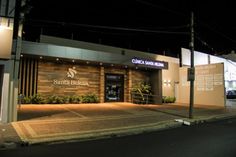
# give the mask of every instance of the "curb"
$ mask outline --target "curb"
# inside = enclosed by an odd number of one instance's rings
[[[1,146],[4,149],[10,149],[19,147],[23,147],[33,145],[49,145],[54,144],[67,143],[78,142],[95,140],[104,139],[114,138],[127,136],[136,135],[144,133],[148,133],[158,131],[166,130],[180,127],[185,125],[186,126],[199,125],[197,124],[207,123],[234,118],[236,118],[236,112],[235,114],[219,115],[209,117],[199,117],[195,119],[190,119],[186,118],[180,119],[176,119],[165,121],[154,123],[144,125],[134,126],[124,128],[120,127],[121,128],[113,128],[103,131],[92,131],[87,133],[81,134],[76,134],[72,136],[61,136],[53,138],[32,139],[32,140],[23,139],[20,143],[8,144]]]
[[[195,125],[203,123],[209,123],[218,121],[225,120],[229,119],[236,118],[236,113],[232,114],[229,114],[225,115],[225,114],[213,116],[207,117],[201,117],[194,119],[185,119],[185,117],[182,121],[183,124],[186,125]]]
[[[44,144],[49,144],[47,145],[53,144],[68,143],[75,142],[79,142],[95,140],[104,139],[114,138],[127,136],[136,135],[144,133],[148,133],[157,131],[161,131],[176,128],[183,126],[190,126],[197,125],[208,122],[213,122],[227,119],[236,118],[236,114],[231,114],[233,115],[223,115],[208,117],[203,117],[196,119],[184,119],[183,122],[179,122],[179,124],[176,120],[172,120],[156,123],[158,124],[151,124],[145,127],[140,127],[124,129],[120,129],[118,128],[111,131],[103,132],[93,132],[90,134],[78,135],[77,137],[73,138],[69,138],[59,139],[51,141],[33,142],[29,142],[29,145]]]
[[[32,142],[28,141],[29,145],[52,144],[67,143],[76,142],[89,141],[94,140],[105,139],[121,137],[135,135],[157,131],[165,130],[173,128],[181,127],[183,125],[178,123],[177,123],[172,120],[171,121],[159,122],[159,124],[150,124],[145,127],[146,126],[136,127],[132,127],[125,129],[121,128],[117,128],[110,131],[102,132],[95,132],[91,131],[91,133],[83,134],[73,138],[67,137],[62,138],[53,140],[49,140],[41,141],[37,142],[37,141]]]

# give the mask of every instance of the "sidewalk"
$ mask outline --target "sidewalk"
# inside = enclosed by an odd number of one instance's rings
[[[19,117],[22,121],[15,122],[5,125],[0,125],[0,129],[6,129],[0,133],[0,147],[5,142],[12,142],[20,144],[27,144],[25,143],[33,144],[59,142],[63,142],[77,140],[91,140],[95,139],[129,135],[152,131],[172,128],[181,126],[183,123],[176,122],[175,119],[181,119],[192,123],[192,124],[205,121],[209,121],[232,117],[236,117],[236,108],[229,108],[225,109],[220,107],[202,106],[199,105],[194,107],[194,119],[188,120],[188,107],[180,104],[150,105],[137,105],[129,103],[105,103],[103,104],[90,104],[68,105],[22,105],[19,111]]]

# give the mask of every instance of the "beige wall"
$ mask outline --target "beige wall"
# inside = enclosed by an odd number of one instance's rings
[[[163,96],[176,96],[178,94],[176,90],[176,87],[174,86],[178,86],[179,78],[179,64],[177,63],[169,62],[168,65],[169,66],[167,70],[162,70],[162,88]]]
[[[198,66],[195,67],[195,71],[194,92],[194,104],[209,105],[220,106],[224,106],[225,104],[225,97],[224,88],[225,90],[224,83],[224,65],[221,63],[217,63],[219,64],[214,64]],[[179,89],[179,99],[178,101],[182,103],[189,103],[190,84],[187,80],[187,67],[181,67],[179,73],[180,78]]]
[[[13,30],[6,28],[4,28],[0,26],[0,58],[6,59],[10,59],[11,55],[12,44],[12,40]]]
[[[8,18],[0,17],[0,59],[10,59],[11,55],[12,44],[13,34],[13,19]]]

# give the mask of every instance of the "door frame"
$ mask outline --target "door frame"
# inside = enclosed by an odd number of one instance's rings
[[[124,75],[122,74],[109,73],[105,73],[104,86],[104,102],[124,102],[124,95],[125,91],[123,90],[125,90],[124,87]],[[122,87],[121,96],[120,94],[121,98],[119,101],[115,100],[107,100],[106,97],[106,88],[108,81],[107,82],[107,77],[108,75],[119,76],[121,76],[121,80],[120,81],[114,80],[114,82],[118,82],[121,83],[121,89]]]

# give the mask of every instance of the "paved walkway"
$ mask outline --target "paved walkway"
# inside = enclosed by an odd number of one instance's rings
[[[22,105],[18,112],[19,119],[20,121],[5,125],[0,125],[0,130],[4,129],[0,135],[0,144],[7,141],[20,142],[25,142],[32,144],[46,142],[60,142],[70,140],[84,140],[100,138],[104,138],[112,136],[119,136],[133,134],[137,134],[146,131],[165,129],[182,125],[182,123],[175,122],[175,119],[182,119],[193,122],[194,121],[211,120],[215,118],[221,118],[236,115],[236,108],[227,108],[207,106],[203,106],[199,105],[194,107],[194,119],[190,120],[188,118],[188,106],[179,104],[151,105],[137,105],[129,103],[103,103],[99,104],[55,105]]]

